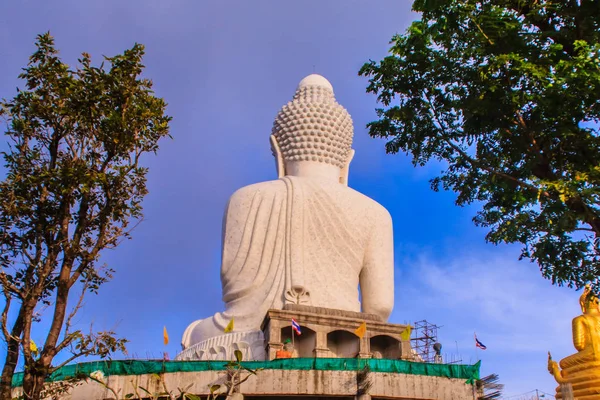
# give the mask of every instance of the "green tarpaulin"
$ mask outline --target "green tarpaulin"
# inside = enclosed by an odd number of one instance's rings
[[[350,371],[355,371],[368,364],[372,372],[396,373],[464,379],[469,383],[473,383],[475,379],[479,379],[480,361],[473,365],[439,364],[419,363],[399,360],[379,359],[364,359],[316,358],[294,358],[269,361],[250,361],[241,363],[247,367],[253,369],[309,370]],[[220,371],[224,370],[227,362],[223,361],[173,361],[151,360],[113,360],[107,361],[88,362],[64,366],[53,373],[49,379],[52,382],[83,375],[88,376],[95,371],[102,371],[105,376],[116,375],[137,375],[157,373],[209,371],[210,370]],[[13,379],[13,386],[22,386],[23,373],[16,373]]]

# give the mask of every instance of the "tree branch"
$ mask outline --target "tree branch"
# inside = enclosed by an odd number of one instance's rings
[[[12,297],[4,287],[3,291],[5,298],[5,305],[1,315],[1,327],[4,338],[7,343],[12,338],[14,339],[8,330],[8,313],[10,308]]]
[[[84,351],[82,351],[74,354],[70,357],[55,367],[50,368],[50,374],[63,367],[78,358],[84,356],[88,355],[93,354],[94,350],[95,349],[87,349]]]
[[[5,291],[7,290],[12,293],[18,298],[22,300],[24,296],[23,295],[23,291],[18,288],[8,280],[7,276],[5,272],[0,272],[0,283],[3,288]]]
[[[82,285],[82,289],[77,303],[71,311],[68,316],[65,323],[65,338],[66,338],[72,325],[72,320],[82,306],[85,293],[85,292],[89,286],[88,280]]]
[[[522,181],[510,175],[500,171],[496,171],[496,170],[483,164],[480,160],[475,159],[467,154],[466,152],[457,145],[453,143],[447,138],[448,134],[447,129],[444,124],[440,121],[437,110],[433,104],[429,96],[425,96],[431,108],[433,117],[438,125],[443,134],[441,139],[463,158],[470,163],[473,167],[482,169],[490,173],[511,181],[520,186],[530,189],[536,193],[540,193],[547,197],[551,197],[549,193],[545,192],[541,192],[539,188],[531,184]]]
[[[511,181],[518,185],[531,190],[537,193],[540,193],[546,197],[552,197],[549,193],[545,191],[540,191],[540,189],[534,185],[524,182],[510,175],[500,171],[495,170],[485,165],[479,160],[475,159],[470,156],[463,150],[458,146],[447,139],[443,138],[444,141],[457,152],[473,166],[473,167],[482,169],[490,173]]]
[[[73,257],[73,253],[79,249],[81,239],[89,224],[89,219],[88,212],[89,208],[90,192],[86,192],[83,196],[80,203],[79,208],[77,215],[77,224],[69,248],[69,252],[70,252]]]

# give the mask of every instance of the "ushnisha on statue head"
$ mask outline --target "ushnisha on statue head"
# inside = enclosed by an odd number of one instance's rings
[[[347,184],[348,176],[348,168],[354,154],[352,149],[353,125],[350,115],[335,99],[332,86],[323,76],[312,74],[303,79],[297,87],[293,100],[284,105],[277,115],[272,128],[271,143],[272,150],[275,157],[279,178],[288,175],[301,175],[303,171],[308,171],[310,175],[323,175],[334,176],[343,184]]]
[[[583,292],[579,299],[579,303],[583,314],[593,314],[600,313],[599,305],[600,301],[596,295],[592,292],[590,284],[586,284]]]

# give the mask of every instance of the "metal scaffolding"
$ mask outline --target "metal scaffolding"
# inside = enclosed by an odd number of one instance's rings
[[[420,359],[419,361],[431,363],[435,362],[435,353],[433,346],[437,340],[437,334],[438,326],[425,320],[414,322],[413,338],[411,340],[415,351]]]

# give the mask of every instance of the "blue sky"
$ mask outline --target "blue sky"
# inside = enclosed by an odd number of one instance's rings
[[[390,211],[394,222],[396,269],[396,304],[390,322],[402,323],[426,319],[443,327],[438,332],[443,351],[468,363],[482,357],[482,374],[498,373],[506,386],[505,395],[514,395],[537,388],[553,394],[555,384],[545,368],[548,349],[556,360],[572,353],[569,320],[578,314],[577,294],[569,289],[552,287],[531,263],[517,261],[519,248],[485,244],[485,231],[474,227],[471,221],[477,207],[457,208],[452,193],[430,191],[428,180],[444,167],[437,164],[415,169],[405,155],[385,155],[384,142],[370,138],[364,125],[375,118],[375,97],[364,92],[368,81],[356,74],[362,64],[370,59],[379,60],[387,54],[389,38],[403,31],[417,15],[410,12],[409,0],[368,2],[344,0],[290,2],[276,1],[54,1],[50,2],[23,0],[0,2],[0,97],[11,98],[22,84],[16,77],[34,50],[35,35],[50,30],[65,62],[73,64],[83,50],[99,63],[102,55],[114,55],[138,42],[146,45],[145,75],[153,79],[157,95],[167,99],[173,139],[164,141],[157,157],[148,158],[150,192],[145,201],[145,221],[134,231],[134,238],[104,256],[104,261],[117,270],[114,280],[101,289],[99,296],[88,296],[77,323],[85,329],[92,321],[96,329],[115,329],[130,340],[129,354],[139,357],[160,356],[162,350],[162,326],[166,324],[172,341],[166,348],[173,356],[179,348],[179,338],[189,323],[221,309],[219,274],[222,213],[227,199],[238,187],[277,177],[268,141],[273,120],[280,107],[291,99],[298,81],[314,71],[332,82],[337,99],[354,117],[356,155],[350,169],[350,185],[381,203]],[[489,349],[475,354],[473,331]],[[42,342],[44,331],[40,327],[32,336]]]

